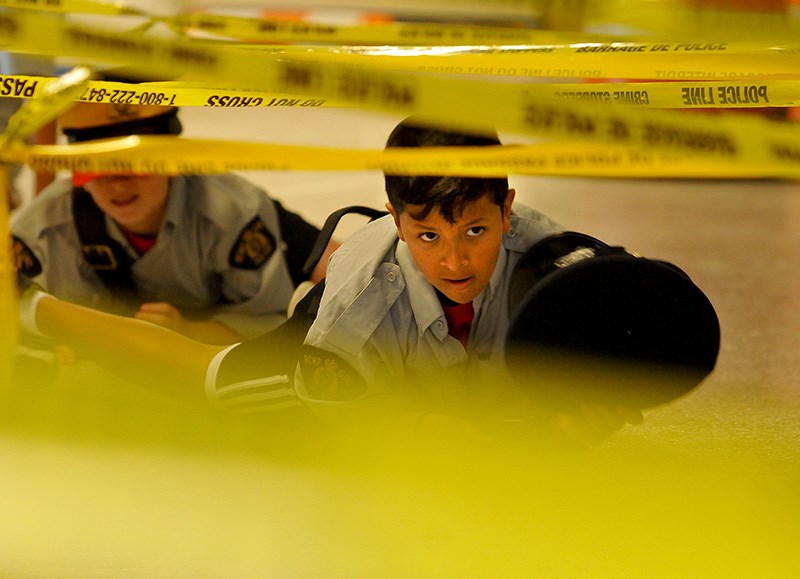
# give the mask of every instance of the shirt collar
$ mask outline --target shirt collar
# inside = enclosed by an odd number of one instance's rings
[[[398,240],[395,253],[396,260],[402,271],[406,284],[406,289],[409,300],[420,335],[424,333],[435,321],[445,316],[443,310],[433,287],[417,266],[412,257],[406,243]]]
[[[182,176],[173,176],[169,178],[167,204],[162,229],[168,223],[174,225],[179,223],[184,219],[188,209],[189,194],[186,177]]]

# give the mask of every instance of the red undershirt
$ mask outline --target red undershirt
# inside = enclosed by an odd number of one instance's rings
[[[472,302],[461,304],[452,301],[442,295],[438,295],[443,308],[448,327],[448,334],[456,338],[466,347],[468,340],[472,322],[474,317],[474,310]]]
[[[125,237],[130,244],[140,256],[145,254],[154,246],[157,240],[157,235],[143,235],[134,233],[123,229],[122,232]]]

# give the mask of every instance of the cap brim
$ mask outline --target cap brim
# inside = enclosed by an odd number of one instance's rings
[[[107,174],[108,173],[94,172],[73,172],[72,177],[72,182],[75,187],[82,187],[91,181]]]

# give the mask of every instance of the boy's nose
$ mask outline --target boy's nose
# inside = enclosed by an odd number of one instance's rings
[[[466,265],[467,265],[468,261],[467,255],[460,243],[452,243],[446,247],[442,257],[441,263],[448,269],[452,271],[456,271]]]

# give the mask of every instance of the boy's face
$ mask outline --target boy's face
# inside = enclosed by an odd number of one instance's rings
[[[441,216],[438,208],[434,208],[425,219],[417,220],[409,215],[418,213],[422,206],[409,205],[400,215],[390,203],[387,208],[394,218],[399,238],[406,243],[415,262],[430,283],[448,298],[458,303],[468,303],[477,297],[488,284],[494,271],[501,247],[503,234],[509,230],[511,208],[515,190],[511,189],[502,209],[492,202],[490,195],[485,195],[478,200],[466,206],[453,224]]]
[[[123,228],[138,234],[157,234],[166,209],[168,190],[168,177],[160,175],[139,175],[135,176],[115,175],[104,175],[87,182],[83,187],[88,191],[99,208]]]

